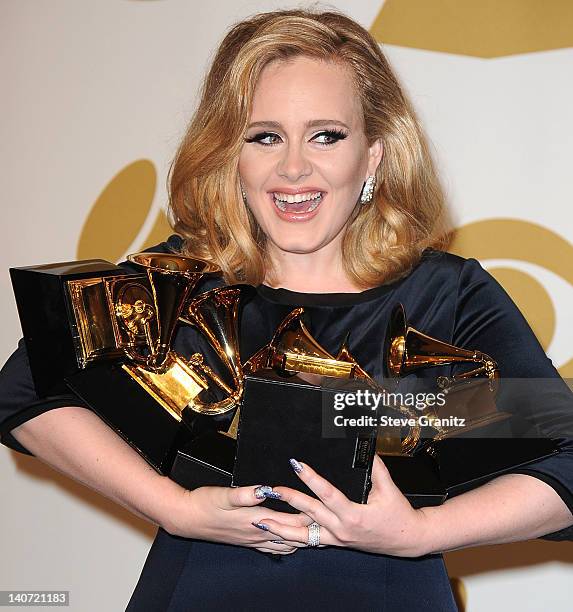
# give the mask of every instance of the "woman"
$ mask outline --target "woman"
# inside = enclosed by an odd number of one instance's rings
[[[257,296],[243,309],[241,351],[247,357],[265,344],[284,315],[297,305],[306,307],[313,334],[328,350],[335,351],[347,329],[352,329],[351,351],[374,378],[381,375],[380,339],[394,303],[403,302],[414,326],[447,341],[482,350],[499,361],[502,376],[559,377],[507,295],[477,263],[427,249],[441,230],[442,196],[419,125],[376,42],[357,24],[340,14],[286,11],[259,15],[234,27],[222,42],[205,83],[202,100],[177,155],[171,174],[171,206],[178,235],[159,247],[210,260],[222,269],[225,282],[247,282],[258,286]],[[35,403],[22,349],[4,368],[5,413],[17,413],[3,424],[4,442],[35,455],[161,527],[128,610],[208,610],[226,604],[240,610],[293,608],[455,610],[442,558],[436,553],[461,547],[545,536],[565,538],[573,521],[571,450],[564,444],[564,452],[453,499],[439,507],[414,510],[393,483],[382,461],[376,457],[368,505],[352,504],[298,456],[291,462],[302,481],[318,495],[318,500],[284,487],[205,487],[189,492],[155,472],[128,446],[73,397]],[[181,327],[176,338],[176,351],[190,355],[201,343],[192,329]],[[279,496],[302,513],[288,514],[257,507],[264,498]],[[558,400],[571,401],[563,385]],[[217,284],[208,280],[202,290]]]

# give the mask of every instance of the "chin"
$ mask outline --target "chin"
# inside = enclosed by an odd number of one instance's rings
[[[311,253],[320,249],[323,243],[314,237],[314,240],[304,239],[302,237],[298,239],[287,239],[283,236],[277,240],[273,240],[273,242],[277,248],[284,252],[300,254]]]

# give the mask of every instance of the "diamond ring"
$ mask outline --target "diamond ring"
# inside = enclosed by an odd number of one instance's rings
[[[308,535],[307,546],[310,547],[318,547],[320,543],[320,526],[316,521],[307,526],[308,531]]]

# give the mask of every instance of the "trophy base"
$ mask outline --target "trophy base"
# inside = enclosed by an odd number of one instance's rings
[[[452,497],[474,488],[496,477],[550,456],[559,452],[555,442],[546,438],[478,439],[453,438],[439,441],[437,452],[440,468],[440,476],[445,485],[448,497]]]
[[[231,482],[236,449],[236,444],[235,440],[216,431],[207,431],[200,434],[182,447],[177,452],[170,475],[170,478],[185,488],[191,490],[204,486],[230,486]]]
[[[169,474],[177,449],[187,443],[191,437],[191,433],[187,426],[174,417],[161,405],[133,378],[127,374],[120,364],[102,363],[80,371],[66,378],[67,385],[101,418],[144,457],[157,471],[165,475]]]
[[[294,458],[307,463],[339,489],[350,499],[358,503],[365,503],[368,495],[372,463],[375,451],[376,437],[376,427],[364,427],[348,433],[341,431],[338,437],[324,435],[324,406],[332,406],[337,389],[313,385],[300,379],[279,377],[273,373],[246,375],[232,482],[233,486],[243,486],[261,484],[288,486],[316,497],[292,470],[289,459]],[[286,512],[299,511],[280,501],[276,508]]]
[[[232,486],[233,470],[236,451],[236,440],[217,431],[210,431],[202,434],[178,450],[169,477],[184,488],[191,490],[204,486]],[[268,498],[257,505],[278,511],[295,512],[282,501]]]
[[[421,452],[414,456],[380,456],[389,471],[393,481],[414,508],[441,505],[448,496],[446,488],[440,477],[440,465],[429,453]]]
[[[112,326],[108,322],[109,316],[105,283],[113,279],[117,283],[130,282],[141,277],[104,260],[90,260],[49,264],[9,269],[36,391],[40,398],[67,392],[64,378],[83,368],[89,363],[103,359],[119,359],[124,352],[118,347]]]
[[[514,471],[528,464],[548,457],[558,452],[556,444],[551,440],[544,438],[473,438],[460,436],[431,442],[412,457],[381,456],[394,482],[408,499],[414,508],[439,505],[448,499],[475,488],[498,476]]]

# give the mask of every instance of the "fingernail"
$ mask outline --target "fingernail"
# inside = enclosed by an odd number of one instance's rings
[[[284,544],[284,540],[282,540],[278,539],[280,540],[271,540],[272,543],[280,544]]]
[[[269,530],[269,526],[263,523],[260,523],[252,522],[252,525],[262,530],[267,531]]]
[[[300,473],[303,469],[303,465],[295,459],[291,458],[289,461],[291,466],[296,473]]]
[[[266,498],[275,499],[281,499],[281,494],[275,491],[269,491],[271,492],[267,492],[265,495]]]
[[[265,498],[267,493],[271,491],[272,491],[272,487],[271,487],[267,485],[263,485],[258,487],[254,490],[254,494],[257,499],[263,499]]]
[[[270,498],[273,499],[281,499],[280,493],[273,491],[272,487],[267,485],[263,485],[256,488],[254,492],[255,497],[258,499]]]

